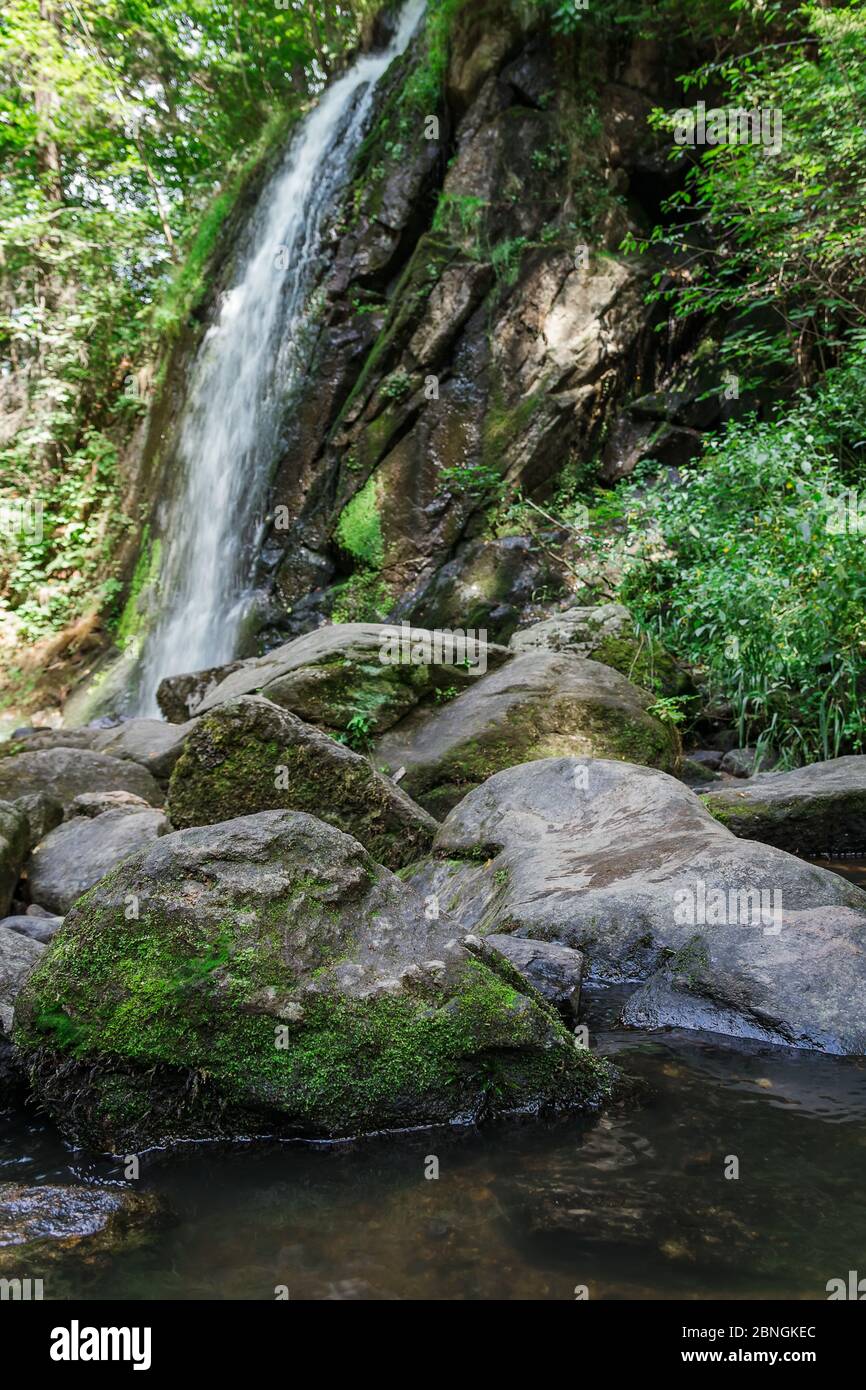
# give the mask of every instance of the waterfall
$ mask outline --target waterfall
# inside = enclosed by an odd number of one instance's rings
[[[326,91],[294,137],[284,161],[264,190],[249,227],[235,278],[197,352],[179,430],[177,464],[183,478],[158,520],[163,542],[158,613],[144,641],[132,700],[138,714],[158,715],[154,692],[164,676],[220,664],[235,656],[241,626],[253,599],[251,580],[262,535],[270,475],[279,450],[281,418],[306,367],[311,286],[317,267],[323,226],[349,176],[352,159],[364,135],[377,83],[390,64],[408,45],[424,9],[424,0],[408,0],[388,49],[361,57]]]

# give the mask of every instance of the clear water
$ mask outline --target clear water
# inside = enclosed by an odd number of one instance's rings
[[[193,366],[180,429],[176,464],[184,480],[174,499],[166,502],[157,527],[164,538],[158,613],[148,636],[133,683],[132,712],[157,716],[155,690],[164,676],[220,664],[234,656],[243,620],[253,600],[250,581],[263,528],[269,478],[280,450],[281,420],[308,362],[312,312],[310,294],[320,253],[322,230],[350,171],[353,156],[365,133],[376,85],[394,58],[406,48],[424,10],[424,0],[408,0],[391,45],[380,53],[362,57],[326,91],[293,140],[284,163],[266,186],[248,230],[236,277],[202,343]]]
[[[620,1102],[596,1119],[498,1125],[463,1135],[425,1133],[346,1146],[217,1152],[199,1148],[143,1168],[140,1183],[166,1195],[178,1218],[150,1250],[117,1258],[104,1270],[69,1267],[54,1295],[135,1299],[272,1299],[279,1284],[295,1299],[573,1299],[580,1284],[595,1298],[826,1298],[826,1281],[862,1266],[866,1247],[866,1062],[671,1033],[650,1036],[604,1030],[602,1014],[614,1015],[619,998],[596,997],[597,1046],[642,1083],[642,1094]],[[43,1122],[0,1117],[0,1179],[36,1182],[118,1179],[118,1169],[79,1162]],[[724,1178],[725,1162],[732,1154],[740,1160],[740,1179]],[[424,1178],[430,1155],[439,1157],[439,1179]]]

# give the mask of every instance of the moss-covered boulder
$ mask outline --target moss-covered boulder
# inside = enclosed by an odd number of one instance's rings
[[[428,912],[422,899],[371,858],[357,841],[305,813],[276,811],[174,833],[120,867],[78,902],[17,1000],[14,1038],[37,1096],[67,1136],[94,1149],[127,1153],[151,1143],[216,1136],[293,1135],[337,1136],[431,1122],[467,1121],[545,1103],[594,1105],[610,1085],[607,1064],[576,1048],[550,1007],[506,965],[494,970],[459,942],[455,922]]]
[[[268,810],[286,809],[309,812],[359,839],[374,859],[395,870],[427,851],[437,828],[437,822],[389,779],[379,774],[363,756],[260,696],[245,696],[216,708],[201,719],[173,773],[169,788],[169,816],[175,829],[216,822]]]
[[[198,716],[242,695],[260,693],[305,721],[340,732],[346,730],[352,720],[360,720],[369,731],[381,734],[424,698],[451,687],[462,689],[476,678],[476,673],[462,665],[422,659],[425,652],[435,652],[432,632],[414,627],[407,642],[399,644],[401,660],[392,659],[394,629],[378,623],[336,623],[317,629],[262,656],[243,662],[209,690],[193,710]],[[479,660],[482,670],[501,663],[508,655],[506,648],[482,643]]]
[[[569,607],[516,632],[510,642],[510,649],[518,654],[534,650],[568,651],[595,660],[620,672],[635,684],[649,691],[672,695],[688,693],[691,689],[688,675],[659,641],[648,634],[640,632],[628,610],[620,604],[610,603],[594,607]]]
[[[376,764],[392,770],[406,768],[402,786],[435,816],[446,812],[473,788],[503,768],[548,757],[594,755],[674,771],[679,763],[680,745],[676,729],[648,713],[653,698],[614,670],[576,655],[540,649],[523,653],[501,668],[477,680],[469,690],[433,712],[422,709],[413,712],[375,745]]]
[[[866,853],[866,756],[851,755],[780,773],[769,772],[707,794],[702,798],[713,816],[740,838],[758,840],[804,856],[834,856]]]

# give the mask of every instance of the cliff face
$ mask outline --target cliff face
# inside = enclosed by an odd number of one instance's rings
[[[334,246],[319,287],[321,307],[314,366],[294,407],[273,485],[273,524],[262,556],[261,577],[274,596],[265,642],[307,629],[328,616],[360,620],[392,614],[427,623],[492,621],[496,636],[505,635],[524,590],[556,585],[557,573],[525,540],[496,534],[490,500],[511,486],[542,502],[562,476],[612,479],[633,468],[643,452],[673,463],[695,451],[695,430],[627,408],[660,388],[672,362],[695,346],[659,333],[644,299],[651,267],[617,252],[628,229],[645,227],[677,176],[645,120],[653,107],[674,100],[675,88],[668,55],[649,42],[555,36],[542,22],[522,23],[508,4],[464,7],[451,19],[443,81],[433,101],[427,76],[437,59],[442,35],[423,35],[382,90],[376,120],[331,233]]]

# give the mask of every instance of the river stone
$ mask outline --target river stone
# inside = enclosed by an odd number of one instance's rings
[[[561,1010],[567,1009],[576,1017],[578,1013],[584,966],[584,959],[580,952],[554,942],[534,941],[516,936],[494,933],[479,939],[482,950],[492,947],[499,951],[521,975],[526,977],[546,1000]]]
[[[131,760],[117,758],[85,749],[59,747],[14,755],[0,761],[0,797],[10,799],[42,791],[58,799],[67,808],[80,793],[112,790],[129,791],[139,795],[154,807],[162,804],[163,793],[149,772]]]
[[[4,918],[0,921],[0,929],[8,930],[19,933],[37,942],[47,944],[57,932],[63,921],[63,917],[48,914],[42,915],[33,915],[29,914],[17,915]]]
[[[147,811],[153,808],[143,798],[132,793],[121,791],[110,791],[106,792],[83,793],[75,797],[68,808],[67,819],[74,816],[87,817],[96,817],[109,810],[124,810],[128,812]]]
[[[697,797],[675,779],[657,771],[606,760],[551,759],[503,771],[466,797],[447,817],[436,838],[433,859],[406,877],[423,895],[432,896],[467,929],[480,935],[509,932],[532,939],[557,941],[585,952],[592,979],[607,981],[644,980],[666,968],[691,995],[675,1014],[677,1026],[710,1027],[706,1022],[687,1023],[684,1015],[714,1017],[714,1030],[838,1053],[866,1053],[866,894],[834,874],[762,844],[738,839],[711,817]],[[768,898],[766,919],[750,922],[747,902],[726,895],[751,890],[780,893],[778,919],[772,915],[773,899]],[[653,1002],[655,1022],[674,1018],[657,985],[635,998],[629,1018]],[[713,907],[702,912],[700,900],[719,888],[725,893],[726,922],[715,923]]]
[[[335,1136],[526,1109],[540,1103],[594,1104],[611,1079],[607,1065],[575,1047],[553,1011],[532,992],[522,992],[458,942],[459,928],[444,914],[429,921],[422,901],[350,837],[304,813],[273,811],[169,834],[122,865],[75,905],[17,1003],[15,1037],[36,1094],[66,1135],[90,1147],[122,1153],[183,1138],[266,1134]],[[130,900],[139,903],[138,919],[129,920]]]
[[[13,1008],[16,997],[29,972],[45,950],[45,946],[19,933],[0,927],[0,1035],[9,1033],[12,1026]]]
[[[4,801],[0,801],[0,917],[8,913],[24,860],[28,852],[30,841],[30,827],[28,818],[23,809]]]
[[[60,1261],[73,1257],[84,1259],[89,1267],[145,1245],[171,1218],[163,1201],[153,1193],[135,1193],[119,1187],[6,1184],[0,1185],[0,1276],[37,1278]]]
[[[537,650],[522,654],[502,668],[479,679],[471,689],[433,712],[418,709],[376,743],[375,762],[388,770],[407,769],[401,785],[433,814],[445,813],[468,792],[502,768],[557,755],[594,755],[618,758],[674,770],[680,757],[677,730],[646,712],[652,698],[611,668],[572,654]]]
[[[810,765],[787,772],[760,774],[743,786],[730,787],[707,794],[703,802],[715,817],[737,836],[758,840],[804,856],[866,854],[866,756],[851,755]]]
[[[156,719],[142,719],[127,720],[119,726],[100,731],[93,745],[95,750],[120,758],[128,758],[146,767],[157,781],[167,781],[183,749],[186,739],[195,726],[195,720],[189,720],[179,725]]]
[[[241,695],[259,693],[305,721],[344,731],[353,717],[360,714],[368,720],[371,731],[381,733],[434,690],[470,686],[480,675],[457,664],[380,660],[383,644],[395,628],[373,623],[332,624],[289,642],[261,657],[245,662],[212,690],[194,710],[199,715]],[[507,658],[507,649],[482,643],[478,652],[482,670]],[[412,643],[422,648],[434,636],[428,629],[410,628]]]
[[[437,828],[437,822],[394,783],[374,770],[369,761],[317,728],[307,724],[261,696],[245,696],[227,703],[203,716],[171,778],[167,810],[174,829],[226,820],[266,810],[304,810],[356,837],[376,860],[395,870],[427,852]]]
[[[511,638],[510,647],[516,654],[534,650],[569,651],[590,658],[619,671],[636,684],[647,689],[673,695],[687,691],[690,685],[686,674],[656,639],[637,630],[634,619],[625,607],[615,602],[593,607],[569,607],[518,631]]]
[[[34,846],[62,821],[64,812],[63,804],[57,798],[42,792],[17,797],[14,803],[15,807],[26,815],[28,823],[30,848]]]
[[[31,895],[42,905],[60,915],[65,914],[78,897],[130,855],[143,848],[170,829],[169,822],[161,811],[149,807],[145,810],[116,809],[106,811],[94,817],[73,817],[52,831],[34,850],[27,866]]]
[[[721,762],[721,771],[738,778],[751,778],[754,774],[768,771],[777,761],[776,755],[769,751],[759,753],[756,748],[733,748],[725,753]]]

